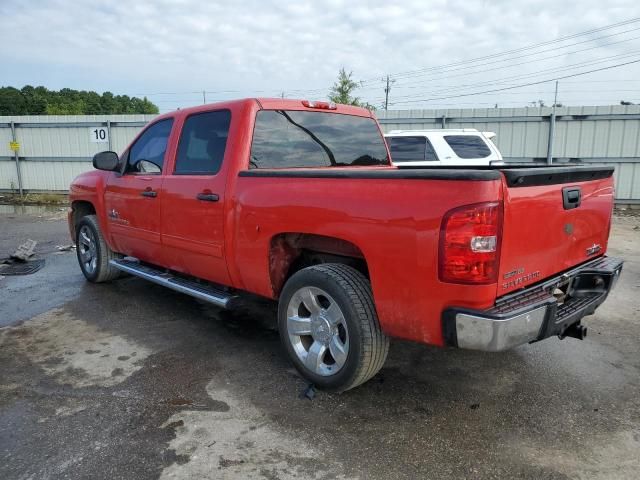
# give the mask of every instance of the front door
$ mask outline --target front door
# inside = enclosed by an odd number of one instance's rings
[[[122,175],[111,175],[105,188],[105,203],[111,238],[115,251],[152,263],[161,263],[161,229],[160,196],[163,177],[162,173],[168,140],[172,128],[173,118],[161,120],[147,127],[131,146],[123,155],[123,161],[127,164]]]
[[[224,208],[226,173],[224,157],[231,116],[229,109],[193,114],[185,118],[172,171],[166,174],[162,183],[161,200],[163,258],[168,268],[218,283],[228,285],[230,281],[224,254]]]

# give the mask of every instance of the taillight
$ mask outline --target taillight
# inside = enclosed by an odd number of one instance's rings
[[[439,277],[441,281],[456,283],[473,284],[485,284],[496,283],[498,276],[500,243],[502,230],[502,202],[491,202],[468,205],[454,209],[446,213],[441,224],[439,254]]]
[[[320,109],[333,110],[337,109],[337,105],[333,102],[313,101],[303,100],[302,105],[308,108]]]

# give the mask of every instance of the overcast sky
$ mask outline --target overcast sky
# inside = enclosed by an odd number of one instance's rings
[[[0,0],[0,58],[2,86],[42,85],[54,89],[67,87],[149,97],[162,111],[202,103],[202,89],[208,101],[249,96],[285,96],[324,99],[341,66],[353,72],[353,78],[365,81],[358,95],[379,107],[384,97],[383,77],[389,73],[395,80],[390,91],[390,108],[453,107],[522,106],[537,99],[553,102],[553,82],[497,92],[476,93],[640,60],[640,21],[501,57],[493,57],[480,62],[437,69],[433,68],[532,45],[640,17],[639,0],[594,0],[420,1],[406,0],[398,3],[353,0],[309,1],[148,1]],[[575,105],[616,104],[622,99],[640,102],[640,62],[622,67],[560,81],[559,102]]]

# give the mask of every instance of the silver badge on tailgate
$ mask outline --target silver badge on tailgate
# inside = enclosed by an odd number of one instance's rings
[[[602,249],[601,245],[599,244],[594,243],[594,244],[586,249],[586,254],[587,256],[591,256],[596,254],[600,252]]]

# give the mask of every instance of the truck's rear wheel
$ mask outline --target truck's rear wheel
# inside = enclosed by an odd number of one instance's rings
[[[81,218],[76,226],[76,249],[78,261],[81,269],[87,280],[96,283],[106,282],[114,279],[120,276],[120,271],[109,264],[109,261],[122,256],[112,251],[106,243],[100,229],[96,215],[88,215]]]
[[[360,272],[353,268],[342,264],[323,264],[306,268],[297,272],[287,281],[280,297],[278,319],[280,335],[285,349],[299,372],[307,379],[319,387],[332,390],[343,391],[360,385],[375,375],[383,365],[388,353],[389,341],[380,328],[369,282]]]

